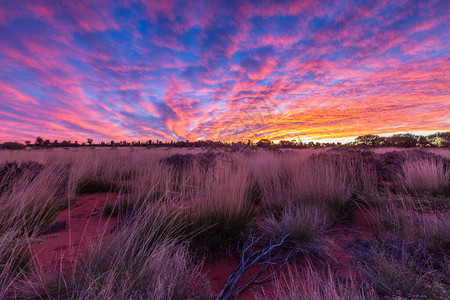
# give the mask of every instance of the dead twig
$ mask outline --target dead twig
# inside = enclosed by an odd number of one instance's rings
[[[247,247],[240,251],[240,262],[238,266],[230,275],[215,300],[224,300],[231,299],[239,294],[253,284],[262,284],[270,280],[287,262],[296,252],[288,247],[284,247],[286,239],[290,234],[283,235],[278,241],[269,241],[269,245],[257,250],[257,246],[264,236],[261,236],[257,238],[252,234],[250,236],[250,241]],[[238,287],[238,283],[245,273],[255,266],[259,266],[259,268],[245,283]],[[267,276],[261,279],[257,279],[268,267],[274,265],[279,266]]]
[[[89,218],[97,215],[100,214],[101,211],[99,209],[95,208],[93,209],[93,213],[88,216],[87,218]]]

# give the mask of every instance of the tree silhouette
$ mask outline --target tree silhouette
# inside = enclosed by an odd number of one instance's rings
[[[404,134],[396,134],[391,137],[390,136],[390,140],[392,141],[393,146],[400,147],[415,147],[417,144],[418,136],[408,133]]]
[[[44,142],[43,138],[39,137],[37,137],[35,143],[35,145],[40,147],[42,146]]]
[[[369,146],[379,146],[382,140],[378,135],[374,135],[368,134],[369,135],[360,136],[355,139],[355,143],[358,144],[363,144]]]
[[[259,140],[256,144],[258,147],[267,147],[271,145],[273,143],[268,139],[263,139]]]

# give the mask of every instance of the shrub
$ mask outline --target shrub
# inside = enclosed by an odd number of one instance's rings
[[[0,144],[0,149],[14,150],[18,150],[25,149],[26,147],[26,145],[20,143],[14,142],[6,142],[2,144]]]

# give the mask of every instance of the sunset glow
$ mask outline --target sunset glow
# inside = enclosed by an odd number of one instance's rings
[[[311,140],[348,138],[366,134],[385,134],[401,132],[450,131],[450,1],[227,1],[0,1],[0,141],[16,140],[21,142],[41,136],[50,139],[67,139],[83,141],[88,137],[98,141],[123,140],[195,140],[204,139],[226,141],[268,138],[272,140],[291,139]]]

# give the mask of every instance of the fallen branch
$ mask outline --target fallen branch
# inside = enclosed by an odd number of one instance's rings
[[[253,284],[262,284],[272,279],[276,272],[278,272],[296,252],[292,249],[286,251],[285,241],[289,234],[284,235],[277,241],[270,241],[268,245],[261,249],[254,250],[264,236],[256,238],[251,233],[249,245],[240,252],[240,262],[238,266],[230,275],[215,300],[226,300],[231,299],[239,294]],[[245,273],[255,266],[259,266],[259,269],[254,273],[248,281],[240,286],[237,286],[239,281]],[[268,267],[274,265],[279,266],[267,276],[261,279],[257,279]]]

